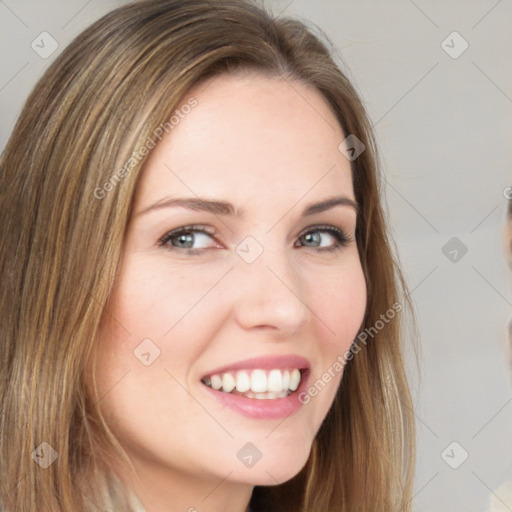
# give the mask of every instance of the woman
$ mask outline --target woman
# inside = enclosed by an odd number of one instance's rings
[[[199,511],[410,511],[414,451],[412,407],[401,355],[400,312],[407,295],[388,243],[381,205],[375,152],[370,127],[358,96],[318,38],[298,21],[276,19],[246,0],[141,1],[113,11],[79,35],[49,68],[28,99],[2,157],[1,166],[1,353],[2,396],[1,453],[2,507],[8,511],[178,510]]]

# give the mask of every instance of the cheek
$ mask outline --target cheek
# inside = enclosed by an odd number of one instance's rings
[[[319,425],[324,418],[333,401],[342,379],[345,364],[349,350],[360,329],[365,314],[367,299],[367,291],[365,279],[358,257],[329,276],[325,275],[317,281],[316,292],[312,294],[314,309],[317,314],[317,353],[321,358],[321,367],[318,373],[311,375],[306,391],[299,398],[310,410],[313,414],[315,428]]]
[[[140,393],[140,389],[155,390],[154,397],[160,397],[162,389],[181,397],[182,391],[178,383],[189,382],[194,375],[194,365],[209,344],[223,318],[223,309],[216,293],[215,285],[226,271],[223,267],[205,271],[198,268],[191,269],[187,272],[158,263],[133,259],[125,261],[113,292],[100,334],[100,354],[99,375],[104,392],[123,380],[122,388],[128,392],[127,381],[137,383],[131,391],[134,400]]]
[[[214,285],[230,267],[221,266],[211,271],[198,267],[190,268],[186,270],[164,265],[160,262],[153,263],[135,259],[120,277],[121,286],[117,289],[114,298],[113,316],[130,332],[133,338],[141,339],[150,338],[168,343],[172,339],[175,332],[192,317],[197,321],[196,310],[201,309],[204,303],[210,303],[211,299],[208,295],[215,295]],[[200,329],[200,322],[195,326]]]
[[[315,300],[319,318],[324,325],[324,334],[323,339],[331,339],[329,345],[332,351],[339,353],[349,347],[357,335],[365,314],[367,299],[367,292],[365,278],[359,260],[355,260],[330,276],[324,276],[321,286],[318,286]]]
[[[114,430],[126,442],[132,442],[147,446],[154,452],[164,452],[158,447],[162,440],[158,435],[163,430],[174,433],[177,438],[183,440],[183,434],[180,429],[180,424],[201,425],[204,421],[204,412],[183,388],[188,381],[195,361],[209,340],[207,334],[211,332],[212,325],[203,312],[211,303],[207,296],[202,299],[210,281],[198,272],[186,274],[175,271],[165,272],[163,266],[133,264],[122,268],[99,333],[97,376],[102,409]],[[170,402],[176,412],[171,418],[179,417],[178,427],[171,420],[169,413]],[[174,451],[180,450],[180,444],[171,446]]]

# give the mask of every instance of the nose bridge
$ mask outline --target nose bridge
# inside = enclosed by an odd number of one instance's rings
[[[237,288],[235,310],[238,322],[246,328],[267,326],[282,330],[284,334],[289,335],[296,331],[308,318],[309,311],[306,305],[307,298],[303,296],[307,288],[301,280],[300,274],[294,266],[293,259],[288,249],[283,246],[271,245],[270,242],[264,246],[252,237],[248,237],[240,243],[236,250],[238,257],[235,263],[234,277]]]

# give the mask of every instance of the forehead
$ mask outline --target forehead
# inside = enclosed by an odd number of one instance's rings
[[[198,105],[176,125],[157,145],[148,158],[140,184],[139,196],[146,202],[164,191],[169,193],[207,195],[216,197],[235,196],[241,201],[254,202],[256,192],[277,200],[281,197],[293,197],[297,199],[313,191],[317,194],[331,193],[334,188],[353,198],[350,161],[337,149],[345,137],[337,119],[321,94],[313,88],[301,83],[254,74],[240,75],[221,75],[193,88],[184,96],[183,103],[194,97]]]

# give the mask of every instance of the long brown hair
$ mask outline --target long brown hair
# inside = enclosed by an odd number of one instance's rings
[[[272,16],[249,0],[145,0],[112,11],[81,33],[50,66],[27,100],[0,161],[0,271],[2,292],[0,300],[0,471],[1,489],[0,502],[7,512],[81,512],[101,510],[131,510],[111,468],[118,457],[130,462],[101,415],[94,374],[97,330],[115,280],[136,186],[145,158],[140,150],[150,140],[157,142],[155,131],[167,122],[192,86],[222,73],[250,70],[311,85],[324,96],[346,135],[354,134],[367,148],[351,163],[355,197],[361,208],[356,237],[368,292],[367,310],[360,331],[373,333],[346,366],[343,379],[334,403],[316,437],[307,465],[292,479],[278,486],[254,488],[252,506],[291,512],[404,512],[410,510],[415,453],[412,405],[402,357],[400,311],[408,302],[405,286],[389,243],[381,199],[381,187],[371,127],[356,91],[332,59],[329,47],[301,22]],[[396,313],[381,330],[374,327],[394,304]]]

